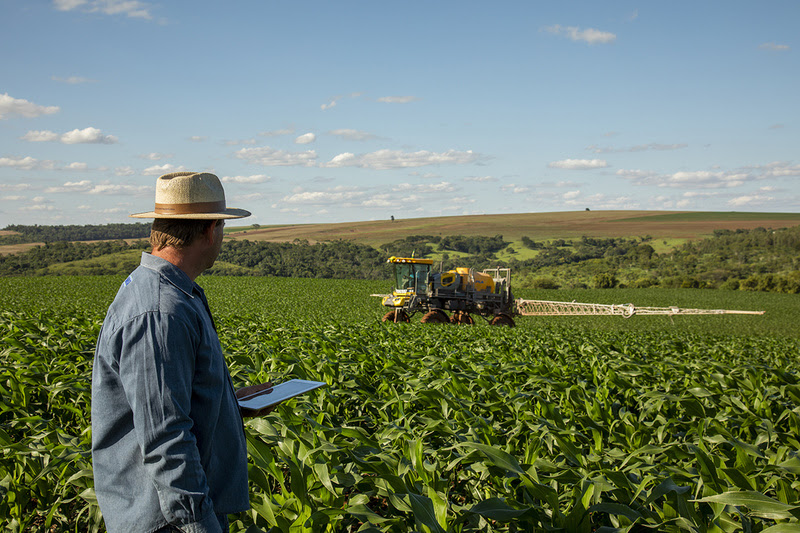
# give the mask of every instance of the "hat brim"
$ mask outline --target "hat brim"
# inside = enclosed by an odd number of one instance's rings
[[[129,217],[134,218],[185,219],[192,220],[208,220],[244,218],[250,216],[251,212],[242,209],[228,208],[224,212],[210,213],[196,213],[174,214],[159,214],[154,211],[142,213],[131,214]]]

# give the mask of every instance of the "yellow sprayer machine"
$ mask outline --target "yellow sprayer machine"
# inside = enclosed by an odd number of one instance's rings
[[[433,261],[429,259],[392,257],[387,261],[394,266],[395,287],[391,295],[372,295],[381,297],[383,306],[390,308],[383,318],[385,322],[409,322],[411,317],[418,312],[423,313],[422,323],[441,323],[474,324],[473,314],[479,316],[493,325],[515,326],[514,316],[596,316],[600,315],[630,317],[634,315],[756,314],[763,314],[763,311],[749,311],[706,309],[689,309],[674,307],[637,307],[632,304],[617,305],[537,300],[514,299],[510,285],[510,268],[485,269],[479,272],[473,269],[461,267],[445,272],[431,272]]]

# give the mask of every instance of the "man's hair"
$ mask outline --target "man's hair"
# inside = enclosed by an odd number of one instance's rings
[[[215,220],[199,220],[155,218],[151,226],[150,243],[154,251],[160,250],[166,247],[172,247],[180,249],[190,246],[208,227],[218,221]]]

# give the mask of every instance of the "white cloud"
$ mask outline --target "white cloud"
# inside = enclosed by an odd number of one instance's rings
[[[51,131],[45,130],[41,131],[33,130],[26,133],[21,139],[31,142],[52,142],[57,141],[66,144],[114,144],[118,140],[115,136],[102,134],[101,130],[93,127],[88,127],[81,130],[75,129],[60,135]]]
[[[36,196],[31,199],[31,204],[24,206],[18,208],[19,211],[54,211],[55,207],[48,201],[42,196]]]
[[[381,208],[397,207],[396,199],[397,201],[396,195],[384,194],[373,194],[360,203],[364,207]]]
[[[24,170],[31,170],[37,167],[39,161],[33,157],[28,156],[24,157],[0,157],[0,167],[5,167],[16,168]]]
[[[314,166],[317,156],[315,151],[311,150],[303,152],[289,152],[268,147],[259,147],[257,148],[242,148],[235,153],[235,157],[248,161],[248,162],[265,166]]]
[[[221,181],[227,183],[253,184],[266,182],[271,180],[272,178],[268,176],[261,174],[245,176],[225,176],[221,178]]]
[[[564,204],[570,206],[586,206],[595,209],[607,209],[611,210],[630,209],[639,209],[640,203],[629,196],[623,196],[611,197],[602,193],[598,193],[593,195],[568,200],[564,200]]]
[[[444,181],[443,182],[432,184],[420,184],[400,183],[392,189],[394,192],[420,194],[440,193],[453,192],[457,188],[448,182]]]
[[[595,44],[607,44],[616,42],[616,35],[612,33],[598,30],[593,28],[582,30],[578,27],[574,26],[569,26],[565,27],[560,25],[555,25],[545,28],[545,31],[557,35],[563,35],[574,41],[582,41],[592,45]]]
[[[774,42],[768,42],[762,44],[757,47],[762,50],[777,51],[788,51],[791,49],[789,45],[777,44]]]
[[[454,197],[449,200],[449,203],[459,205],[464,205],[469,204],[476,203],[476,199],[464,196],[463,196],[459,197]]]
[[[774,201],[774,197],[758,195],[745,195],[734,198],[728,201],[728,205],[735,207],[752,206],[761,206]]]
[[[267,131],[259,133],[260,136],[273,137],[279,136],[290,135],[295,132],[294,128],[288,128],[286,129]]]
[[[281,213],[291,213],[294,217],[303,218],[310,218],[312,215],[306,208],[298,208],[280,207],[279,204],[272,204],[273,209],[277,209]],[[313,213],[313,215],[327,215],[330,211],[324,208],[317,208]]]
[[[441,174],[429,172],[423,173],[417,172],[416,171],[408,173],[413,176],[416,176],[423,179],[437,179],[442,178]]]
[[[187,169],[183,166],[177,166],[170,164],[165,164],[163,165],[156,165],[149,167],[145,168],[142,172],[143,175],[149,175],[158,176],[171,173],[178,172],[186,171]]]
[[[754,176],[745,172],[727,171],[683,171],[662,175],[652,172],[637,170],[622,170],[617,172],[617,175],[630,180],[636,185],[650,185],[662,187],[706,189],[727,188],[736,187],[754,179]]]
[[[3,195],[2,200],[7,201],[19,201],[27,199],[27,197],[26,196],[16,195],[10,195],[8,196],[4,196]]]
[[[151,5],[135,0],[53,0],[53,4],[56,9],[60,11],[68,11],[79,9],[82,11],[92,13],[97,12],[108,15],[124,15],[130,18],[140,18],[148,20],[152,18],[150,11]]]
[[[265,194],[256,192],[254,193],[246,194],[242,195],[238,195],[231,197],[231,200],[244,202],[248,202],[263,199]]]
[[[121,167],[116,167],[114,170],[114,174],[118,176],[130,176],[135,174],[135,173],[132,167],[128,166],[125,166]]]
[[[492,176],[472,176],[463,178],[463,181],[470,182],[495,182],[499,180]]]
[[[356,98],[362,96],[362,92],[354,92],[347,95],[338,95],[331,98],[328,103],[320,105],[321,110],[326,111],[324,110],[330,109],[336,106],[339,101],[345,98]]]
[[[146,154],[142,154],[137,157],[147,160],[156,161],[164,159],[171,159],[173,156],[173,154],[168,154],[162,153],[153,152]]]
[[[562,197],[565,200],[573,200],[581,196],[581,191],[579,190],[573,190],[575,191],[570,191],[563,194]]]
[[[621,169],[616,171],[616,175],[624,178],[632,180],[635,182],[643,182],[650,179],[656,178],[658,176],[657,172],[638,169]]]
[[[93,185],[87,192],[88,194],[109,195],[125,195],[148,196],[152,195],[153,191],[152,186],[148,185],[139,186],[128,184],[113,184],[107,181]]]
[[[417,167],[429,165],[450,164],[466,164],[475,162],[479,159],[479,155],[471,151],[461,151],[451,150],[439,153],[426,151],[406,152],[385,149],[357,156],[351,153],[343,153],[336,156],[329,162],[321,166],[328,167],[356,167],[380,170]]]
[[[521,194],[526,193],[530,191],[530,187],[528,187],[523,185],[519,185],[512,183],[508,184],[505,184],[500,187],[500,191],[508,192],[514,194]]]
[[[381,97],[377,99],[378,102],[387,103],[393,103],[404,104],[409,103],[420,100],[420,98],[412,96],[387,96],[385,97]]]
[[[255,145],[257,141],[253,138],[248,139],[238,140],[227,140],[222,143],[226,146],[249,145]]]
[[[685,198],[718,198],[722,193],[715,191],[686,191],[680,195]]]
[[[20,191],[32,189],[32,186],[28,183],[19,183],[15,184],[7,183],[0,183],[0,190]]]
[[[70,76],[65,78],[56,76],[51,76],[51,80],[59,82],[69,84],[74,84],[93,83],[98,80],[95,80],[79,76]]]
[[[73,162],[63,167],[64,170],[81,171],[85,171],[89,168],[87,163],[79,162]]]
[[[192,142],[203,142],[207,140],[209,138],[206,136],[190,136],[188,139]]]
[[[25,140],[31,142],[50,142],[59,140],[59,135],[54,132],[46,130],[31,130],[21,137],[21,140]]]
[[[19,99],[9,96],[8,93],[0,94],[0,119],[3,119],[10,115],[19,115],[26,118],[33,118],[44,115],[53,114],[59,112],[60,108],[56,106],[44,106],[38,105],[23,99]]]
[[[736,173],[701,171],[690,171],[688,172],[677,172],[667,177],[666,181],[662,183],[662,186],[682,187],[683,186],[694,186],[700,188],[713,188],[736,187],[741,185],[752,178],[746,173]]]
[[[792,176],[800,176],[800,164],[795,165],[785,162],[777,161],[779,162],[772,162],[762,166],[753,167],[754,170],[761,172],[761,176],[764,178],[787,177]]]
[[[607,168],[609,165],[606,160],[598,159],[593,159],[589,160],[585,159],[565,159],[567,160],[555,161],[548,164],[548,168],[558,168],[570,170],[584,170],[602,168]]]
[[[53,4],[56,9],[62,11],[67,11],[75,9],[88,3],[88,0],[53,0]]]
[[[75,182],[65,182],[62,186],[46,188],[44,192],[49,193],[64,193],[75,192],[88,193],[92,188],[92,182],[89,180],[83,180]]]
[[[20,207],[19,210],[22,211],[51,211],[55,210],[53,205],[37,203],[32,205]]]
[[[691,189],[722,189],[739,187],[748,182],[772,179],[780,179],[800,176],[800,166],[789,162],[777,161],[762,165],[752,166],[729,170],[717,170],[683,171],[667,174],[660,174],[654,171],[625,169],[618,170],[615,175],[631,181],[635,185]]]
[[[352,129],[337,129],[327,132],[331,135],[338,136],[344,139],[352,141],[364,141],[378,139],[376,135],[366,132],[356,130]]]
[[[313,133],[308,133],[301,135],[296,138],[295,141],[296,144],[308,144],[313,143],[316,139],[316,135]]]
[[[368,193],[360,188],[339,186],[334,188],[322,191],[305,191],[301,189],[295,190],[294,194],[284,197],[281,201],[291,204],[326,205],[329,204],[346,204],[365,197]]]
[[[683,143],[669,144],[650,143],[650,144],[632,146],[624,148],[602,147],[595,145],[591,145],[586,148],[594,153],[609,153],[632,152],[639,152],[652,150],[659,151],[677,150],[688,147],[688,144]]]

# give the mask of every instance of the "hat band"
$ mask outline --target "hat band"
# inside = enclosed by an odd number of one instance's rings
[[[159,215],[175,215],[194,214],[217,213],[221,213],[225,211],[226,207],[225,200],[220,201],[187,203],[177,204],[168,204],[156,203],[154,212]]]

